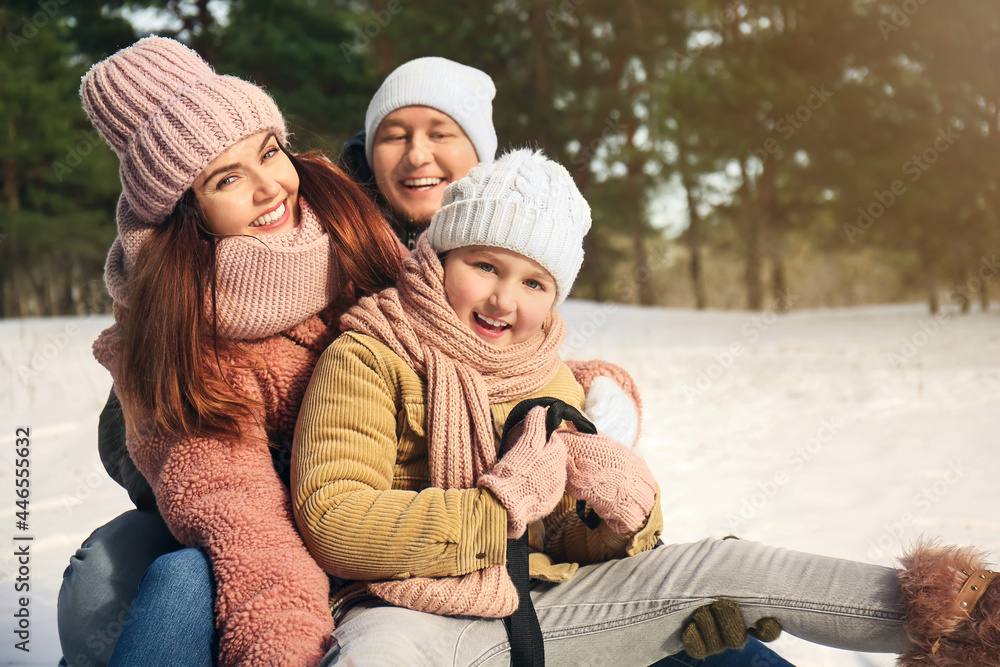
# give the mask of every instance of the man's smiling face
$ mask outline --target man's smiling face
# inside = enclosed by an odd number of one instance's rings
[[[426,226],[440,207],[443,191],[448,184],[465,176],[479,161],[474,147],[462,128],[449,116],[433,108],[422,106],[409,106],[397,110],[387,116],[378,127],[374,140],[373,165],[377,185],[396,215],[414,225]]]

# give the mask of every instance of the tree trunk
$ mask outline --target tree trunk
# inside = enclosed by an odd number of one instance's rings
[[[760,244],[760,219],[755,209],[744,157],[740,162],[742,181],[739,188],[740,196],[740,221],[744,232],[745,246],[745,266],[744,277],[747,299],[747,309],[758,311],[762,309],[762,288],[760,274],[761,269]]]
[[[13,218],[20,207],[19,196],[20,192],[19,171],[17,163],[12,159],[7,159],[0,162],[0,174],[3,184],[3,199],[8,215],[7,220],[9,231],[6,236],[0,237],[0,317],[18,316],[20,308],[18,277],[19,266],[17,248],[16,223]],[[8,146],[14,145],[16,130],[12,115],[8,120],[7,126]]]
[[[636,265],[635,279],[638,284],[640,305],[651,306],[656,304],[655,294],[652,288],[652,271],[649,265],[649,259],[646,247],[644,230],[636,223],[633,227],[633,249],[635,253]],[[636,210],[635,217],[641,215]]]
[[[596,301],[601,302],[605,301],[603,273],[603,254],[596,240],[596,235],[592,232],[584,238],[585,258],[585,274],[587,282],[590,286],[591,298]]]
[[[702,243],[701,234],[701,221],[694,192],[695,187],[693,178],[688,169],[687,154],[682,137],[678,142],[682,184],[685,190],[689,212],[689,227],[687,231],[687,241],[690,258],[690,274],[696,309],[702,310],[707,307],[702,274],[701,247]]]
[[[972,300],[971,295],[963,284],[963,286],[955,291],[960,304],[960,312],[963,314],[968,314],[971,309],[971,304]]]
[[[652,284],[652,274],[646,242],[646,225],[644,221],[643,202],[642,193],[639,186],[642,168],[642,161],[634,160],[627,164],[626,184],[624,191],[626,195],[625,208],[631,233],[635,264],[633,278],[637,284],[640,305],[651,306],[657,304]]]
[[[389,39],[380,33],[374,37],[379,66],[379,71],[383,79],[389,75],[393,70],[392,49],[392,45]],[[384,16],[383,11],[387,14],[385,1],[377,0],[372,4],[372,8],[378,16]]]
[[[768,244],[769,256],[772,266],[772,292],[775,302],[774,309],[778,312],[787,312],[790,305],[788,296],[787,281],[784,257],[784,248],[783,241],[777,232],[772,231],[769,235]]]
[[[775,303],[774,308],[777,312],[786,312],[788,308],[787,284],[784,255],[784,246],[780,231],[780,214],[777,202],[776,179],[778,160],[776,156],[765,162],[760,180],[757,210],[761,217],[759,233],[765,239],[768,258],[771,264],[771,279],[772,294]]]

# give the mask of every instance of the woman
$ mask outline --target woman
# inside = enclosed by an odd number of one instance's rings
[[[257,87],[233,77],[217,75],[195,52],[169,38],[146,38],[99,63],[84,77],[81,93],[88,116],[120,158],[123,193],[117,214],[119,233],[108,260],[105,280],[114,299],[115,323],[94,343],[95,357],[111,371],[128,427],[128,450],[140,473],[149,481],[161,515],[179,542],[200,547],[210,559],[215,580],[221,664],[299,664],[315,662],[324,652],[332,626],[328,605],[328,580],[306,551],[292,521],[287,491],[275,471],[269,444],[291,436],[301,397],[318,355],[335,336],[339,314],[359,296],[393,283],[399,268],[399,245],[375,208],[341,171],[321,156],[287,154],[285,123],[273,100]]]

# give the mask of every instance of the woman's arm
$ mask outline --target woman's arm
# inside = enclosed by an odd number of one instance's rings
[[[203,547],[211,562],[217,588],[216,619],[220,637],[219,656],[221,665],[300,665],[317,663],[325,652],[333,625],[328,605],[329,580],[307,551],[294,526],[287,490],[275,474],[263,427],[255,425],[247,428],[246,438],[240,444],[208,438],[191,438],[176,442],[151,441],[135,448],[130,441],[130,453],[144,475],[152,481],[160,511],[174,535],[185,544]]]
[[[412,477],[396,478],[398,446],[402,432],[402,382],[416,382],[415,378],[402,378],[357,337],[345,333],[324,354],[317,365],[300,411],[293,452],[292,493],[296,518],[312,554],[327,572],[350,579],[377,580],[409,576],[436,577],[462,574],[505,562],[507,521],[505,510],[488,491],[430,488],[425,450],[413,454],[424,463],[409,461],[406,470],[415,470]],[[419,387],[408,387],[409,394],[421,393]]]

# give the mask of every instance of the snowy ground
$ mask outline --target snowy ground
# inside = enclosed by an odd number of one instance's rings
[[[920,304],[796,312],[786,315],[646,309],[569,301],[562,309],[568,323],[567,358],[607,358],[632,371],[643,393],[646,407],[642,448],[662,486],[667,541],[687,541],[730,534],[801,550],[886,564],[901,546],[922,534],[942,536],[947,541],[979,544],[1000,555],[1000,491],[994,480],[1000,440],[1000,312],[947,315],[934,320]],[[85,318],[0,321],[0,497],[8,498],[0,507],[0,664],[54,666],[60,656],[54,607],[62,573],[70,555],[93,528],[130,507],[126,496],[105,474],[96,455],[96,421],[111,381],[90,355],[89,346],[108,318]],[[853,654],[817,647],[786,636],[776,643],[777,650],[800,667],[833,667],[892,664],[888,657]],[[30,544],[30,654],[14,650],[18,567],[13,551]],[[17,428],[30,427],[31,492],[27,530],[18,530],[14,490]]]

